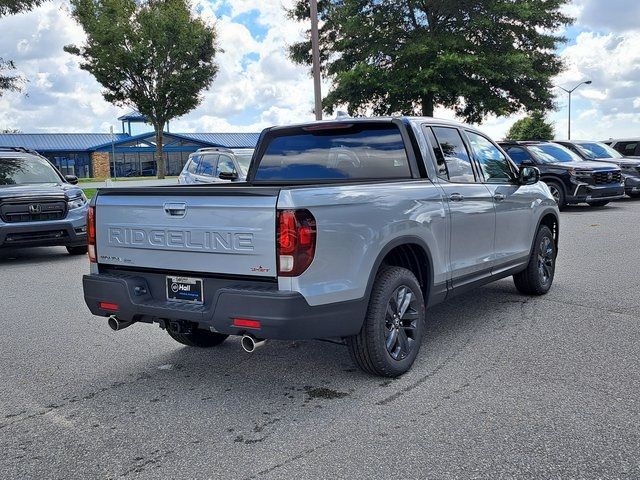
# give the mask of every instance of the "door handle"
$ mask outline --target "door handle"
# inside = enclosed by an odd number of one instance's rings
[[[493,198],[498,202],[503,201],[506,199],[506,195],[498,193],[496,193]]]
[[[462,194],[456,193],[454,193],[450,195],[449,200],[455,202],[460,202],[464,200],[464,196]]]
[[[184,218],[186,215],[187,207],[186,203],[165,203],[163,207],[166,214],[171,217]]]

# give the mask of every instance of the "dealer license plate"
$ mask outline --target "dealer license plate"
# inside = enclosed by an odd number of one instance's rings
[[[167,294],[167,300],[202,304],[204,302],[203,295],[203,279],[184,277],[166,276]]]

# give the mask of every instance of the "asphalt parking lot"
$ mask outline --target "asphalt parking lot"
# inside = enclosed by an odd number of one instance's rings
[[[599,209],[575,206],[562,214],[561,247],[554,289],[544,298],[519,297],[510,279],[488,286],[428,311],[428,334],[413,370],[396,381],[366,376],[352,365],[345,347],[323,342],[272,342],[252,355],[243,353],[236,338],[213,350],[195,350],[179,345],[158,328],[139,324],[121,332],[111,332],[103,319],[92,317],[83,303],[80,277],[87,269],[87,258],[68,257],[63,248],[0,252],[0,280],[2,296],[0,350],[0,475],[4,478],[526,478],[638,478],[640,474],[640,368],[640,201],[627,200]]]

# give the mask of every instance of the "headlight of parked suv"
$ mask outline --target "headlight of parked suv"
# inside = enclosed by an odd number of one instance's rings
[[[577,178],[591,178],[592,176],[592,172],[590,171],[576,170],[571,170],[570,173],[573,176]]]
[[[88,202],[87,198],[83,192],[81,192],[80,195],[68,200],[68,208],[69,210],[73,210],[85,206]]]

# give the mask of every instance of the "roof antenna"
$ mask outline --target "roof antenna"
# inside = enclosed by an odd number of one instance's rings
[[[336,120],[340,120],[352,118],[347,112],[339,110],[336,114]]]

